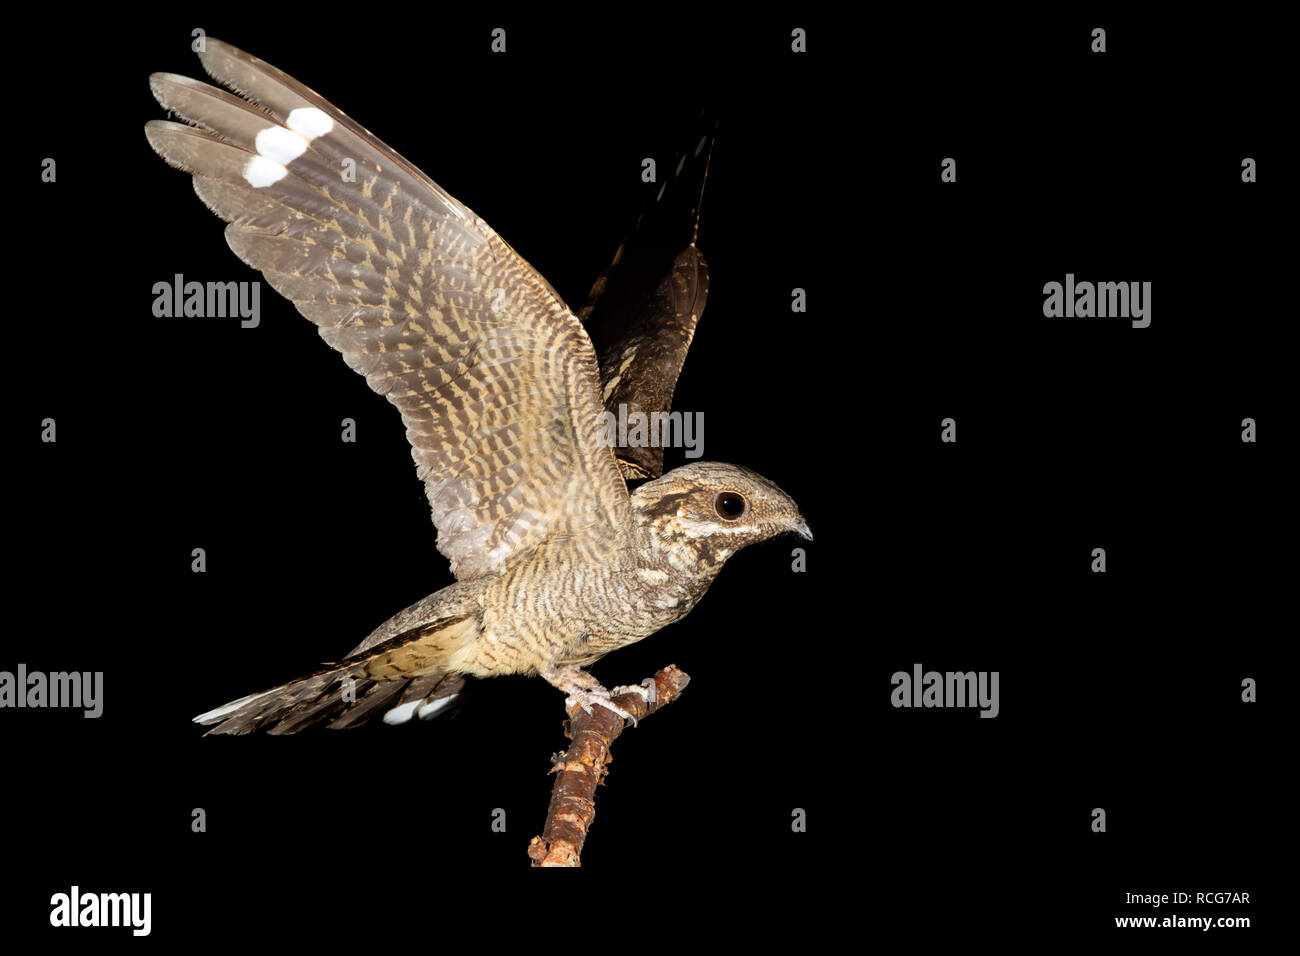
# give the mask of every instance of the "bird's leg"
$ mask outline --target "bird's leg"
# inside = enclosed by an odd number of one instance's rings
[[[594,677],[577,666],[566,665],[547,667],[539,670],[539,675],[569,696],[566,705],[575,701],[586,713],[591,714],[593,705],[602,706],[626,720],[630,720],[635,727],[637,722],[635,716],[613,703],[611,693]]]

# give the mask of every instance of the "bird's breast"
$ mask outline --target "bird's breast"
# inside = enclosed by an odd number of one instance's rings
[[[511,673],[529,673],[554,664],[588,664],[616,649],[638,641],[685,616],[694,607],[713,577],[684,574],[667,564],[618,559],[601,565],[553,559],[527,563],[502,575],[487,598],[480,638],[457,661],[457,670],[482,676]]]

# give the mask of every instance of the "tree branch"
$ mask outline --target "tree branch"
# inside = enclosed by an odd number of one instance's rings
[[[625,720],[606,708],[595,706],[589,715],[576,704],[569,710],[564,732],[573,741],[568,751],[555,757],[551,772],[557,773],[543,834],[532,838],[528,850],[534,866],[580,866],[580,856],[586,836],[595,815],[595,789],[603,781],[610,759],[609,745],[625,729]],[[641,695],[634,693],[621,694],[613,699],[617,705],[641,720],[677,699],[689,682],[689,675],[670,664],[654,676],[655,693],[653,702],[648,703]]]

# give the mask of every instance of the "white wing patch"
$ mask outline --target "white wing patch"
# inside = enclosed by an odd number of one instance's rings
[[[261,188],[269,186],[284,178],[287,174],[287,168],[279,162],[259,154],[250,158],[242,170],[243,177],[253,188]]]
[[[334,126],[334,121],[323,111],[314,107],[301,107],[291,111],[286,119],[289,129],[300,134],[308,140],[330,133]]]
[[[334,128],[334,122],[325,112],[313,107],[302,107],[291,111],[286,120],[288,128],[273,125],[257,133],[254,144],[258,154],[249,160],[242,171],[243,177],[255,188],[263,188],[279,181],[287,175],[287,165],[305,152],[311,140],[329,132]]]
[[[291,130],[278,126],[272,126],[260,131],[256,136],[255,145],[258,153],[263,156],[280,164],[285,165],[302,155],[308,147],[308,140]]]

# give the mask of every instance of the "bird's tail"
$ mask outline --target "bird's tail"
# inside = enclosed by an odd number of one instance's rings
[[[464,621],[458,619],[440,622],[433,636],[427,627],[400,635],[306,676],[271,689],[239,699],[195,717],[194,722],[211,727],[208,734],[244,734],[260,730],[273,734],[293,734],[304,728],[328,720],[330,729],[355,727],[383,712],[385,724],[405,723],[416,716],[426,720],[445,709],[464,688],[465,679],[436,665],[443,640]]]

